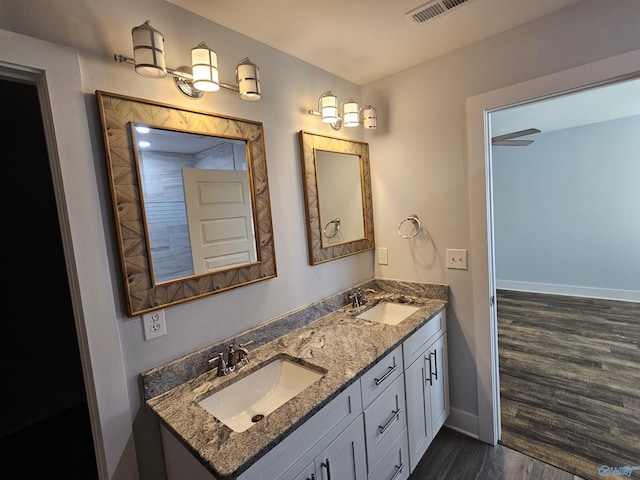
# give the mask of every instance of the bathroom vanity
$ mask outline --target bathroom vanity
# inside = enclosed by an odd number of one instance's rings
[[[160,420],[168,479],[296,480],[339,478],[343,480],[406,480],[449,415],[446,337],[446,298],[435,298],[391,295],[378,289],[369,302],[361,307],[343,306],[250,351],[249,363],[230,375],[218,377],[214,368],[146,400],[147,405]],[[275,360],[283,358],[320,373],[319,378],[267,415],[257,415],[255,423],[243,430],[231,428],[200,406],[199,402],[258,371]],[[389,324],[357,317],[381,302],[399,299],[416,307],[401,320],[393,319]]]

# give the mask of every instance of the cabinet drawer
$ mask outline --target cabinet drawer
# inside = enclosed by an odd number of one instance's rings
[[[364,411],[365,431],[365,436],[367,448],[367,463],[370,470],[377,462],[381,455],[387,451],[393,441],[406,426],[406,414],[404,382],[403,377],[399,377]]]
[[[369,470],[368,480],[408,480],[410,473],[407,432],[405,427],[393,442],[389,448],[380,458],[373,468]]]
[[[419,329],[406,340],[402,344],[404,365],[407,369],[416,359],[420,357],[424,350],[428,347],[428,343],[438,338],[446,329],[445,311],[443,310],[435,315],[429,320]]]
[[[402,359],[402,346],[399,346],[384,357],[367,371],[361,378],[362,401],[364,409],[383,391],[397,379],[402,373],[404,369]]]

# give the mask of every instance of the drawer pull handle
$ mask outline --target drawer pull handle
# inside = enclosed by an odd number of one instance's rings
[[[397,480],[397,479],[400,475],[402,472],[404,468],[404,463],[400,463],[402,464],[399,466],[395,466],[397,470],[391,479],[392,480]]]
[[[331,480],[330,463],[328,458],[327,457],[326,461],[321,463],[321,467],[322,467],[326,468],[327,472],[327,480]]]
[[[428,366],[429,376],[427,377],[425,377],[425,382],[426,381],[430,384],[428,385],[433,385],[432,374],[433,376],[431,359],[431,354],[430,352],[428,357],[424,357],[424,360],[428,361]]]
[[[391,425],[394,420],[399,419],[399,414],[401,413],[401,409],[400,408],[396,409],[398,410],[392,411],[392,416],[383,427],[381,424],[379,427],[379,433],[381,434]]]
[[[389,370],[380,378],[375,378],[375,384],[378,385],[380,384],[394,372],[398,367],[397,363],[395,366],[388,366]]]

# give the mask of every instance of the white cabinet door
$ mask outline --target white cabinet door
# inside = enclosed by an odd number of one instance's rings
[[[365,445],[364,436],[364,427],[362,415],[347,428],[327,447],[315,459],[316,480],[361,480],[367,478]]]
[[[446,332],[425,349],[420,357],[405,370],[405,384],[406,394],[410,468],[412,472],[424,454],[435,435],[443,425],[450,412],[448,385],[447,337]]]
[[[431,357],[432,381],[428,390],[430,395],[430,404],[431,410],[430,414],[433,432],[434,437],[444,424],[450,412],[449,392],[448,383],[447,337],[446,333],[429,348],[429,353]]]
[[[428,385],[427,379],[429,375],[429,365],[424,355],[423,355],[405,370],[405,382],[407,413],[407,428],[409,448],[409,454],[410,470],[413,471],[427,448],[433,437],[433,431],[430,419],[429,396],[427,391]]]

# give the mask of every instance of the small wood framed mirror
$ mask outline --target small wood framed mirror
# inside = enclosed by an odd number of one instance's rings
[[[309,264],[314,265],[374,249],[373,209],[370,174],[369,151],[367,143],[321,135],[300,131],[299,135],[305,203]]]

